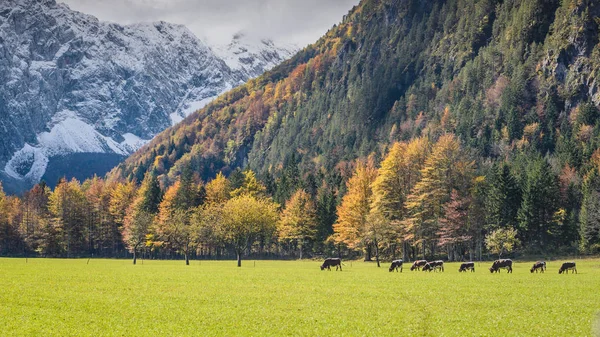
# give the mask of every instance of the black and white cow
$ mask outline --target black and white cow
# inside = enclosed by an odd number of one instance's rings
[[[544,261],[536,261],[530,270],[531,273],[541,271],[539,272],[544,273],[546,269],[546,262]]]
[[[397,272],[399,268],[400,272],[402,272],[403,268],[403,260],[402,259],[396,260],[392,261],[391,265],[389,269],[390,272],[394,271],[395,269]]]
[[[512,264],[513,264],[512,260],[508,259],[501,259],[494,261],[492,267],[489,268],[490,272],[492,273],[496,272],[500,273],[500,269],[507,269],[507,273],[512,273]]]
[[[444,262],[441,260],[436,260],[438,261],[433,261],[426,263],[424,267],[423,266],[423,271],[434,271],[441,270],[443,273],[444,269]]]
[[[420,271],[422,267],[424,267],[427,263],[427,261],[425,260],[416,260],[418,261],[414,261],[410,269],[411,271],[418,270]]]

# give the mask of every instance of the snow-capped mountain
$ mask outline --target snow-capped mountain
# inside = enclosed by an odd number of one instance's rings
[[[74,176],[80,178],[94,173],[102,174],[123,157],[135,151],[158,133],[205,105],[221,93],[244,82],[280,62],[292,53],[277,49],[271,42],[251,48],[241,44],[237,50],[255,50],[249,55],[221,53],[217,54],[185,27],[164,22],[134,24],[125,26],[100,21],[92,16],[71,10],[68,6],[51,0],[0,0],[0,121],[0,177],[8,190],[19,191],[43,179],[49,179],[46,172],[51,171],[56,176]],[[99,164],[93,154],[111,154],[112,160],[101,159]],[[91,154],[84,157],[76,156],[79,165],[71,165],[73,154]],[[243,67],[229,67],[237,57]],[[82,168],[80,160],[88,161],[88,165]]]
[[[231,42],[226,45],[221,45],[213,46],[214,52],[233,70],[240,73],[249,78],[257,77],[263,73],[266,69],[270,69],[274,67],[295,54],[299,48],[293,44],[275,43],[269,39],[254,38],[247,36],[245,33],[241,32],[234,35]]]

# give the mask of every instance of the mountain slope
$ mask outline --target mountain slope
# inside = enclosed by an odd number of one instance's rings
[[[178,175],[184,165],[189,164],[207,178],[221,170],[228,172],[235,168],[248,166],[261,173],[277,174],[287,158],[294,158],[302,172],[332,172],[342,163],[371,153],[382,154],[390,142],[425,135],[435,138],[446,132],[456,133],[482,160],[507,158],[519,152],[550,154],[555,158],[556,166],[569,165],[576,168],[584,166],[598,145],[597,107],[600,103],[596,80],[599,69],[598,29],[600,5],[593,1],[524,0],[476,1],[363,0],[344,20],[313,45],[309,46],[285,63],[253,81],[222,96],[216,101],[187,119],[184,123],[164,132],[114,170],[112,176],[139,180],[147,170],[153,169],[171,179]]]
[[[65,163],[74,160],[70,155],[75,154],[78,161],[87,160],[90,172],[102,174],[110,167],[98,167],[94,157],[95,153],[111,154],[114,162],[136,150],[155,135],[203,106],[219,94],[240,84],[250,78],[248,72],[230,69],[224,61],[183,26],[161,22],[123,26],[99,21],[94,17],[70,10],[66,5],[50,0],[7,0],[0,3],[0,79],[3,85],[0,89],[0,138],[4,140],[0,148],[0,176],[11,191],[41,180],[47,170],[56,171],[57,167],[69,168]],[[66,170],[58,173],[72,176],[78,172]],[[275,54],[273,62],[282,56]]]

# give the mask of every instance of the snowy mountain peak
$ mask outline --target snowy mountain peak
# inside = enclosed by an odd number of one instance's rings
[[[239,32],[234,34],[231,41],[227,44],[214,46],[213,50],[232,70],[244,73],[248,78],[252,78],[261,75],[265,70],[269,70],[283,61],[289,58],[297,52],[299,48],[291,44],[275,43],[270,39],[253,37],[243,32]]]
[[[220,55],[197,38],[187,27],[162,21],[127,25],[101,22],[95,17],[72,10],[66,5],[50,0],[0,0],[0,84],[0,140],[0,178],[8,190],[17,191],[28,187],[42,179],[53,179],[46,176],[48,171],[68,176],[76,176],[69,165],[61,164],[67,169],[57,169],[58,163],[73,154],[110,154],[120,158],[133,152],[160,132],[208,103],[218,95],[263,72],[291,55],[291,51],[286,51],[267,41],[253,44],[239,36]],[[92,163],[85,167],[92,173],[103,174],[109,167],[94,171]]]

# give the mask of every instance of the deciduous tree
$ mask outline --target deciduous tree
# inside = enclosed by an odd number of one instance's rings
[[[310,195],[303,190],[297,190],[288,201],[278,223],[278,236],[281,241],[293,241],[297,242],[299,251],[299,258],[302,259],[304,249],[306,241],[311,241],[316,238],[317,230],[317,218],[315,205]]]

